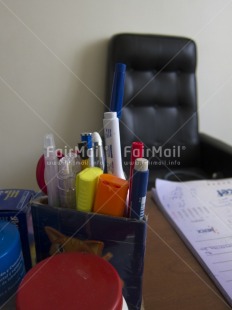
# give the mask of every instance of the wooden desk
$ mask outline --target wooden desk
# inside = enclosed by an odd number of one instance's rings
[[[148,221],[147,242],[144,271],[143,288],[143,294],[145,310],[194,310],[218,310],[231,309],[220,292],[195,258],[157,207],[151,197],[151,193],[148,192],[146,210],[146,214],[149,216]]]

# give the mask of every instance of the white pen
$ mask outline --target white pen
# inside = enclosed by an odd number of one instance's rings
[[[125,175],[122,166],[121,145],[120,141],[119,120],[117,117],[117,113],[115,112],[105,112],[103,121],[106,150],[107,169],[107,173],[112,174],[120,178],[125,179]]]
[[[94,153],[94,166],[98,166],[99,167],[104,171],[105,165],[105,160],[102,141],[100,134],[97,132],[93,132],[92,135],[92,142]]]

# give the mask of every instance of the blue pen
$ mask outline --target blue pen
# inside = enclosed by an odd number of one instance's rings
[[[130,217],[136,219],[142,220],[144,217],[145,206],[147,189],[149,173],[148,166],[148,160],[144,158],[137,158],[135,161],[133,176],[132,190],[131,197]]]
[[[92,133],[82,133],[81,136],[81,140],[82,142],[86,142],[87,144],[87,153],[89,160],[89,167],[93,167],[94,165],[93,149],[92,144]]]
[[[116,63],[115,68],[113,84],[111,98],[110,107],[110,111],[113,112],[117,112],[117,116],[120,120],[121,114],[123,101],[124,89],[125,74],[126,70],[126,65],[122,63]]]

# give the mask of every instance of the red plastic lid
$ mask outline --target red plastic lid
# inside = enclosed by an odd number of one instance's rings
[[[95,255],[83,253],[76,253],[72,252],[59,254],[48,258],[40,262],[28,272],[21,283],[17,293],[16,310],[39,310],[43,309],[56,310],[78,309],[85,310],[95,309],[108,310],[122,310],[122,286],[121,281],[116,271],[112,265],[103,259]]]

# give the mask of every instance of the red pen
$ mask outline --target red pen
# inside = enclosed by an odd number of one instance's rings
[[[137,142],[133,142],[132,144],[131,151],[130,168],[129,186],[129,195],[128,208],[128,212],[127,216],[130,216],[130,212],[131,196],[131,192],[133,177],[133,172],[136,158],[142,158],[143,156],[144,146],[143,142],[139,142],[139,141]]]

